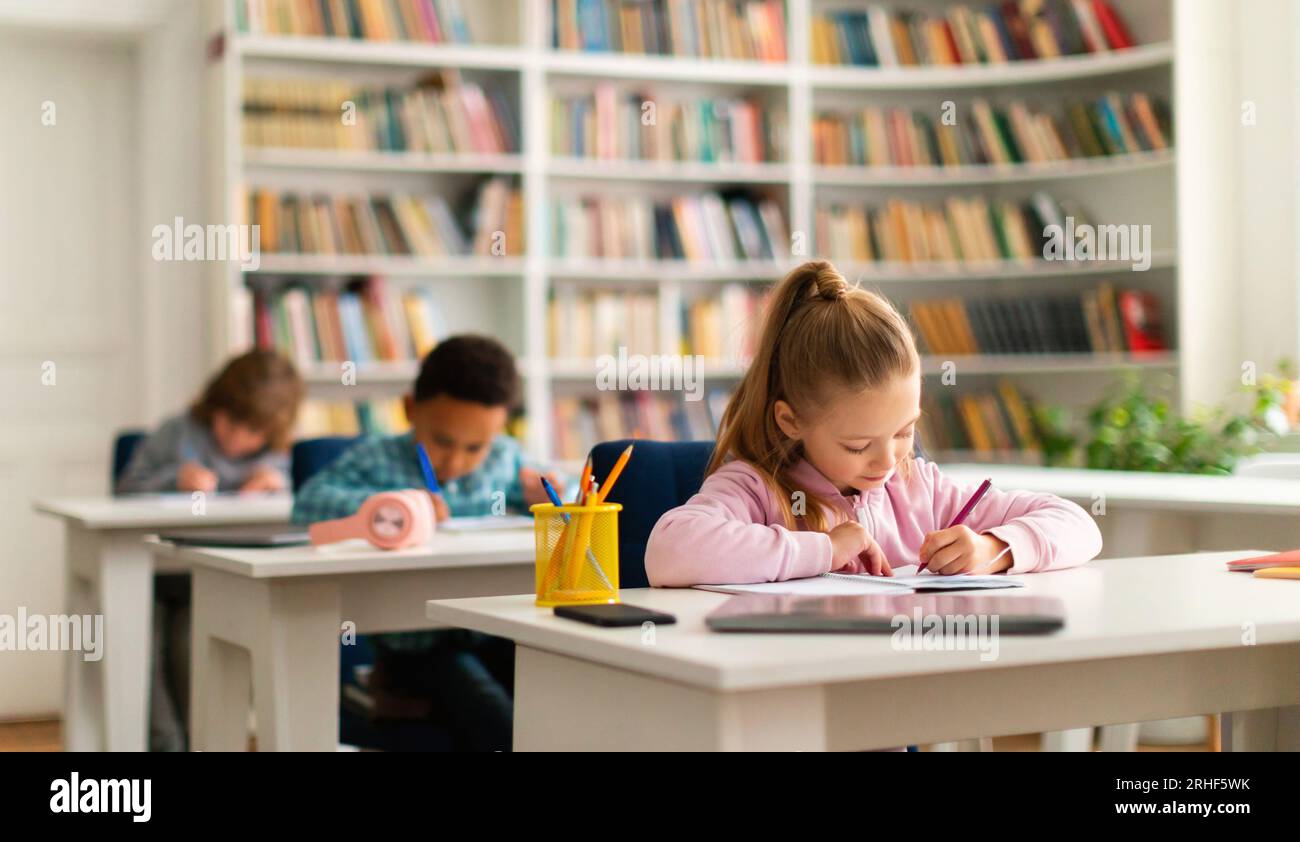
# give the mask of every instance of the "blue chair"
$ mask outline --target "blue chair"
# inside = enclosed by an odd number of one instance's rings
[[[619,583],[621,588],[641,588],[649,585],[644,566],[645,548],[654,525],[663,513],[684,503],[701,488],[705,470],[714,450],[714,441],[682,442],[678,443],[637,440],[629,463],[608,496],[607,501],[622,504],[624,508],[619,519]],[[599,443],[591,451],[593,471],[598,478],[606,477],[617,459],[632,440]]]
[[[310,477],[330,464],[341,455],[353,444],[359,441],[362,437],[333,436],[302,440],[294,443],[291,452],[291,480],[293,492],[297,493]]]
[[[114,440],[112,454],[111,477],[111,487],[115,489],[119,480],[133,457],[139,445],[143,442],[147,435],[144,431],[131,430],[118,433]]]
[[[705,470],[713,452],[714,441],[676,442],[637,441],[629,462],[607,499],[624,506],[619,521],[620,588],[649,587],[644,567],[645,548],[654,525],[663,513],[685,503],[702,485]],[[593,471],[597,478],[607,476],[619,456],[632,440],[598,443],[591,451]],[[918,437],[914,445],[914,454],[922,457],[924,453]]]

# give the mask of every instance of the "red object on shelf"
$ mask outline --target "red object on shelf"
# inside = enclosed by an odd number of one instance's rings
[[[1105,0],[1092,0],[1095,15],[1112,49],[1122,49],[1134,46],[1134,42],[1123,21],[1113,7]]]

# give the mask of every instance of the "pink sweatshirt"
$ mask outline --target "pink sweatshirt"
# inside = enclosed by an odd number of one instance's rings
[[[831,570],[832,545],[827,533],[787,530],[774,494],[754,467],[742,460],[732,460],[713,473],[687,503],[662,515],[651,533],[644,558],[649,582],[659,587],[766,582],[814,576]],[[847,497],[804,459],[789,474],[798,486],[834,503],[833,524],[856,518],[855,509],[862,506],[867,511],[867,528],[893,566],[917,562],[919,549],[927,533],[946,528],[976,489],[946,478],[932,462],[915,459],[909,480],[896,473],[882,487]],[[1009,573],[1038,572],[1083,564],[1099,553],[1103,542],[1098,527],[1080,506],[1052,495],[991,488],[964,523],[974,531],[993,535],[1010,545],[1014,563]],[[861,561],[856,561],[842,572],[865,572]]]

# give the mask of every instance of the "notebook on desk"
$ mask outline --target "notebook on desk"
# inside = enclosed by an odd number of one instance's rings
[[[832,572],[813,577],[772,582],[746,584],[714,584],[696,585],[700,589],[726,593],[817,596],[889,594],[984,590],[992,590],[1023,587],[1023,583],[1016,579],[1001,575],[979,576],[963,575],[949,576],[927,573],[903,573],[889,577],[864,574],[844,574]],[[899,570],[915,570],[914,566],[909,565]]]
[[[257,548],[305,545],[310,541],[306,530],[281,524],[268,526],[214,527],[179,529],[161,533],[158,538],[178,545],[235,548]]]
[[[532,529],[534,525],[534,517],[527,515],[507,514],[499,515],[453,517],[439,523],[437,528],[442,531],[453,532],[472,532],[491,531],[511,529]]]
[[[1064,603],[1057,597],[918,593],[822,596],[801,596],[751,593],[734,596],[705,617],[706,627],[719,632],[781,633],[892,633],[918,619],[937,617],[953,625],[954,633],[971,634],[970,617],[976,620],[976,629],[1009,634],[1044,634],[1058,630],[1065,625]]]

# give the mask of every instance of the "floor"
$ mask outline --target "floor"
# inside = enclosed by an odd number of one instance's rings
[[[62,749],[59,724],[56,720],[55,721],[21,722],[0,723],[0,752],[29,751],[58,751]],[[1037,751],[1039,746],[1039,734],[1025,734],[994,739],[994,751]],[[1139,746],[1139,751],[1205,751],[1210,748],[1206,743],[1181,746]]]

